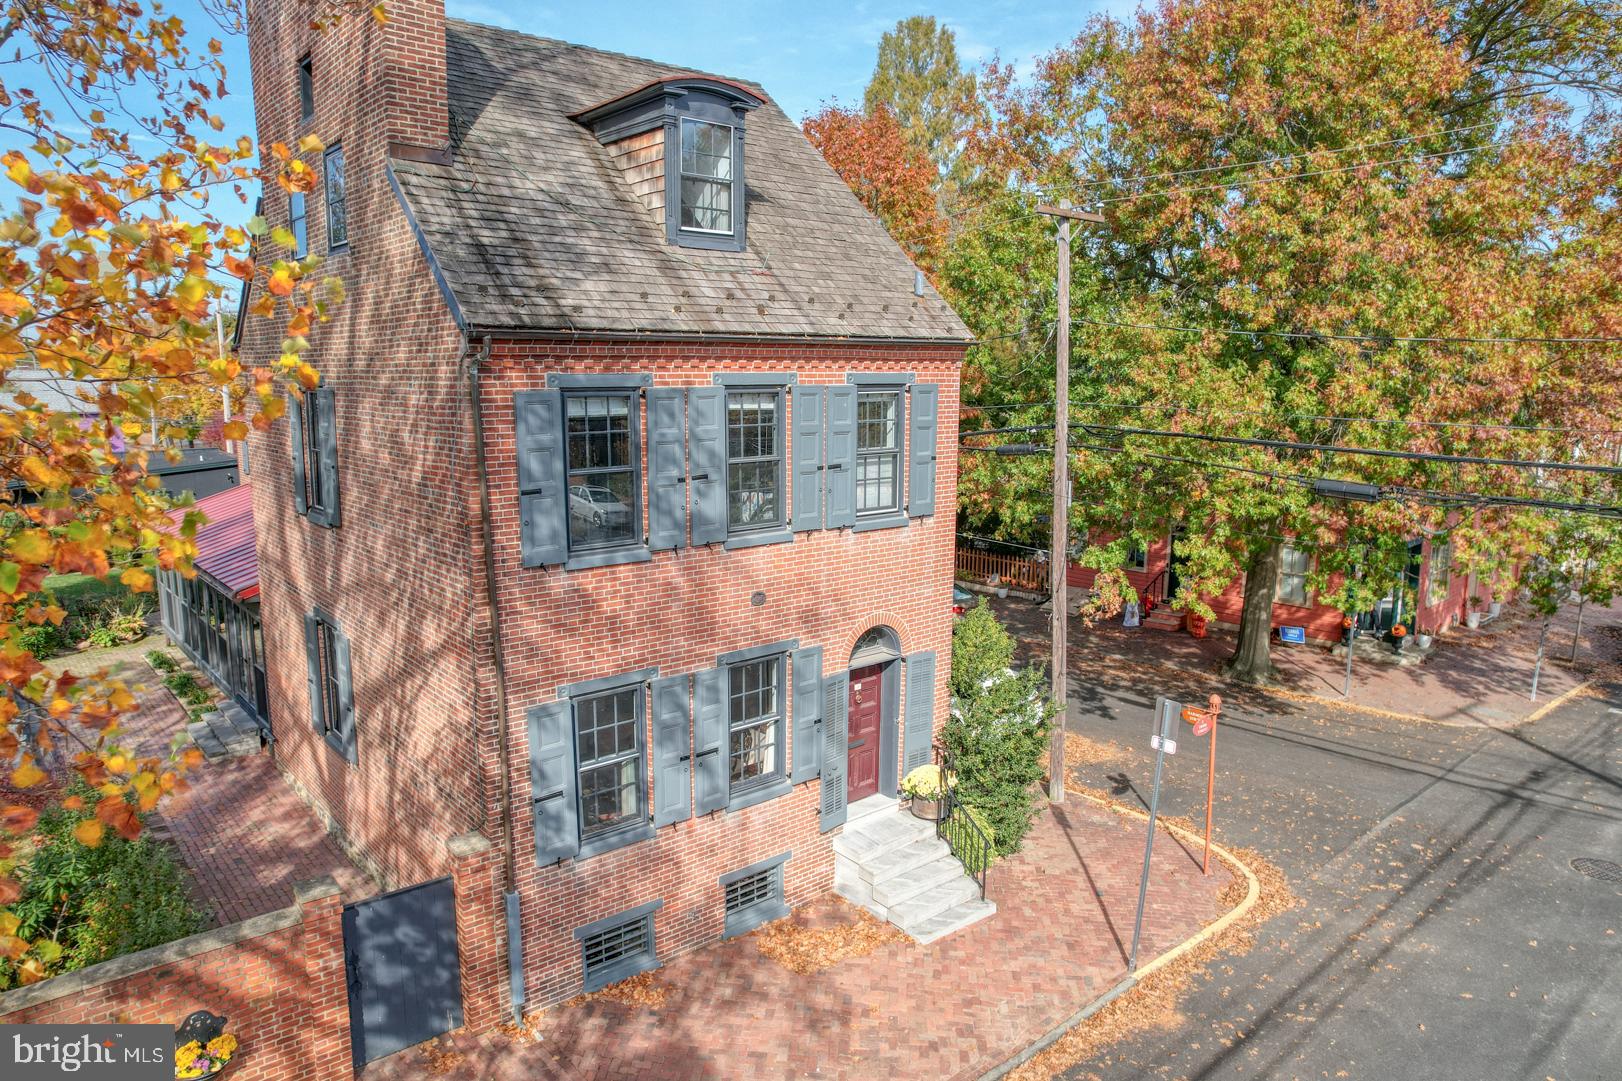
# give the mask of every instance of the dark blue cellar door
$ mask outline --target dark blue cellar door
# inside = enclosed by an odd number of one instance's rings
[[[463,1018],[452,880],[445,878],[345,906],[343,923],[353,1055],[356,1068],[462,1026]]]

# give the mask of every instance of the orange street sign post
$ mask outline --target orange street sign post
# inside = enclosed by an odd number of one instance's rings
[[[1222,703],[1220,695],[1212,694],[1209,698],[1207,708],[1186,707],[1181,710],[1182,719],[1192,725],[1193,735],[1197,737],[1209,735],[1207,790],[1205,826],[1205,846],[1201,872],[1209,876],[1210,849],[1212,832],[1212,810],[1214,791],[1214,772],[1216,729]]]

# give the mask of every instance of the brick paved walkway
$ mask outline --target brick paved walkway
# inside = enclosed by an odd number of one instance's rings
[[[379,889],[345,857],[306,804],[288,786],[267,751],[254,756],[207,763],[187,773],[191,790],[163,801],[153,827],[173,843],[193,876],[194,898],[222,926],[291,905],[293,883],[329,873],[337,880],[346,897],[363,898]],[[176,734],[184,733],[185,712],[138,653],[119,664],[124,678],[138,689],[139,710],[126,721],[122,739],[141,754],[166,754]],[[142,649],[151,649],[158,642],[149,640]]]
[[[1614,657],[1617,635],[1622,635],[1622,600],[1609,607],[1586,607],[1576,666],[1568,662],[1576,629],[1576,606],[1564,607],[1551,623],[1537,701],[1530,700],[1529,692],[1541,621],[1522,606],[1507,607],[1503,615],[1476,630],[1458,626],[1437,639],[1433,654],[1420,665],[1393,666],[1355,657],[1351,697],[1342,697],[1345,660],[1319,645],[1273,646],[1271,656],[1280,673],[1280,687],[1296,694],[1451,724],[1511,724],[1522,721],[1556,698],[1580,685],[1596,667]],[[1157,664],[1215,678],[1236,644],[1232,634],[1215,630],[1203,641],[1185,633],[1123,628],[1118,619],[1096,622],[1071,621],[1072,680],[1085,679],[1091,666],[1110,678],[1124,674],[1123,664]],[[997,615],[1015,632],[1031,655],[1045,660],[1048,648],[1048,614],[1028,600],[992,600]]]
[[[456,1037],[440,1045],[464,1056],[443,1072],[432,1071],[422,1049],[408,1051],[368,1067],[362,1081],[412,1081],[434,1077],[496,1081],[549,1077],[597,1081],[696,1081],[700,1079],[972,1079],[1018,1052],[1113,985],[1125,972],[1143,843],[1143,828],[1074,797],[1041,817],[1021,853],[993,866],[990,882],[997,915],[927,947],[901,940],[812,976],[797,975],[759,954],[752,935],[677,958],[658,973],[669,997],[659,1008],[637,1008],[600,1000],[546,1012],[536,1024],[543,1041],[518,1047],[502,1036]],[[1217,915],[1217,896],[1229,881],[1225,869],[1203,879],[1196,859],[1164,832],[1157,840],[1141,958],[1145,960],[1183,940]],[[796,914],[795,919],[825,919],[839,902],[829,899]]]

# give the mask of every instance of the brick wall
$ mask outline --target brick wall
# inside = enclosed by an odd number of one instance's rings
[[[0,1024],[155,1023],[176,1025],[195,1009],[206,1009],[227,1018],[227,1030],[239,1038],[240,1049],[229,1070],[234,1081],[327,1081],[352,1074],[338,886],[329,878],[299,886],[295,906],[1,994]]]
[[[937,725],[945,719],[950,653],[960,348],[815,344],[570,343],[497,342],[485,374],[483,399],[513,741],[512,768],[526,976],[531,1006],[552,1002],[579,991],[581,956],[571,929],[658,898],[665,902],[655,918],[660,958],[715,940],[723,932],[724,910],[720,874],[793,850],[784,874],[786,901],[794,906],[831,888],[831,836],[818,832],[819,781],[798,785],[786,796],[737,812],[718,812],[661,829],[651,840],[585,859],[538,868],[530,818],[525,711],[537,703],[555,701],[558,685],[655,666],[663,677],[711,667],[720,653],[790,639],[823,648],[826,675],[845,669],[856,638],[876,624],[895,629],[903,652],[933,651],[937,658],[934,711]],[[795,371],[800,384],[843,383],[848,371],[905,372],[940,387],[936,513],[900,528],[863,532],[818,530],[795,534],[793,542],[723,552],[719,545],[653,553],[651,561],[582,571],[521,567],[512,403],[515,391],[543,388],[547,372],[649,372],[656,386],[710,385],[718,372]],[[768,598],[759,608],[749,602],[757,589]]]
[[[247,9],[259,139],[294,145],[307,130],[345,149],[350,243],[346,251],[330,254],[320,272],[344,279],[347,297],[312,334],[309,358],[336,395],[342,523],[336,530],[315,526],[293,512],[288,424],[249,437],[270,705],[279,762],[368,865],[377,867],[391,887],[442,875],[446,866],[442,839],[480,825],[471,691],[475,623],[469,604],[471,470],[460,365],[462,342],[384,172],[389,140],[443,144],[444,45],[442,4],[422,0],[391,3],[383,28],[362,11],[325,33],[309,29],[310,8],[297,0],[257,0]],[[352,643],[359,765],[348,766],[311,727],[301,618],[316,605],[333,614]],[[278,353],[281,336],[275,321],[250,316],[241,348],[251,363],[269,364]],[[310,252],[327,256],[325,194],[321,184],[306,197]],[[316,110],[312,122],[300,121],[295,65],[307,51],[313,59]],[[264,216],[275,226],[287,223],[287,196],[273,185],[265,194]],[[307,164],[320,175],[321,155],[306,155]]]

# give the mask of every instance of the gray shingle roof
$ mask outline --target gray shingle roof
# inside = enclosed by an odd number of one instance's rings
[[[468,325],[479,328],[616,332],[967,340],[970,332],[931,287],[915,297],[913,265],[776,105],[769,102],[749,115],[746,139],[747,251],[714,252],[674,246],[591,132],[568,116],[657,79],[690,70],[450,19],[447,34],[454,162],[446,166],[396,160],[393,165],[398,182]]]

